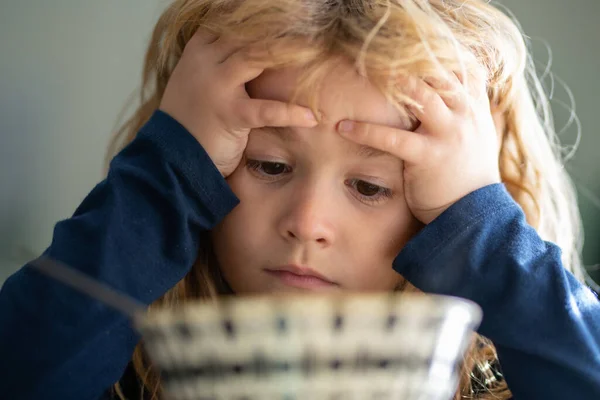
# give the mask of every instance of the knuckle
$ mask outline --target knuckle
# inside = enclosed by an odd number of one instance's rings
[[[373,130],[371,126],[367,124],[357,123],[355,123],[354,128],[356,132],[356,136],[360,137],[363,141],[367,143],[371,142],[371,141],[373,137]]]
[[[227,59],[225,60],[227,64],[231,65],[233,68],[237,68],[245,66],[246,63],[246,59],[242,51],[237,51],[227,57]]]
[[[263,104],[259,109],[258,113],[261,124],[268,125],[274,124],[278,122],[278,121],[286,111],[285,112],[286,108],[281,107],[277,107],[273,104]]]
[[[217,85],[221,86],[225,85],[229,86],[228,83],[232,81],[236,71],[236,65],[227,64],[218,67],[218,71],[215,76],[213,80]]]
[[[347,129],[348,136],[350,140],[359,144],[365,145],[369,145],[368,135],[365,128],[360,123],[354,122],[352,124],[342,128]]]
[[[238,102],[233,108],[233,112],[237,119],[242,125],[247,126],[253,125],[253,120],[252,113],[250,113],[248,108],[247,106],[243,104]]]
[[[387,149],[394,149],[398,147],[399,143],[399,136],[393,132],[387,132],[384,137],[384,144]]]

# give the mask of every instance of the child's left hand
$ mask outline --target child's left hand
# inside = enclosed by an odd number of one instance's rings
[[[422,111],[411,107],[411,111],[422,124],[413,132],[385,126],[355,121],[341,121],[338,125],[338,130],[344,137],[357,143],[391,153],[404,161],[404,193],[408,206],[417,219],[427,225],[454,203],[471,192],[487,185],[500,182],[499,161],[499,142],[487,95],[485,79],[470,77],[469,88],[465,88],[456,76],[452,76],[445,81],[418,81],[412,97],[423,106]],[[443,89],[452,94],[440,95],[433,89]]]

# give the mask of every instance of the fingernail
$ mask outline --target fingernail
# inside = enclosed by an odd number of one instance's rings
[[[307,111],[306,112],[306,116],[305,114],[306,119],[310,122],[312,122],[316,123],[317,121],[317,120],[313,112],[309,110]]]
[[[353,122],[348,120],[344,120],[339,123],[338,128],[340,132],[350,132],[352,131],[354,127],[354,123]]]

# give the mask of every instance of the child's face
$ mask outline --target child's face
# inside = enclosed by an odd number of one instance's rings
[[[391,290],[400,283],[401,277],[392,270],[392,261],[406,242],[419,229],[419,224],[410,213],[403,195],[402,161],[387,154],[370,151],[344,139],[336,132],[336,124],[344,118],[389,125],[409,129],[408,125],[378,91],[363,80],[348,66],[342,65],[328,76],[319,95],[320,108],[324,121],[314,128],[257,129],[251,132],[244,159],[227,181],[241,202],[213,232],[215,253],[225,279],[236,293],[318,290]],[[286,101],[291,98],[298,72],[291,69],[266,72],[247,86],[251,97]],[[288,271],[320,275],[324,279],[300,278]],[[300,97],[298,103],[307,106],[307,100]]]

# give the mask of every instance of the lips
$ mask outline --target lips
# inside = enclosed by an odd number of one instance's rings
[[[336,286],[338,285],[327,278],[327,277],[308,267],[295,265],[286,265],[267,269],[264,270],[271,275],[277,278],[284,284],[289,286],[312,289],[324,288]]]

